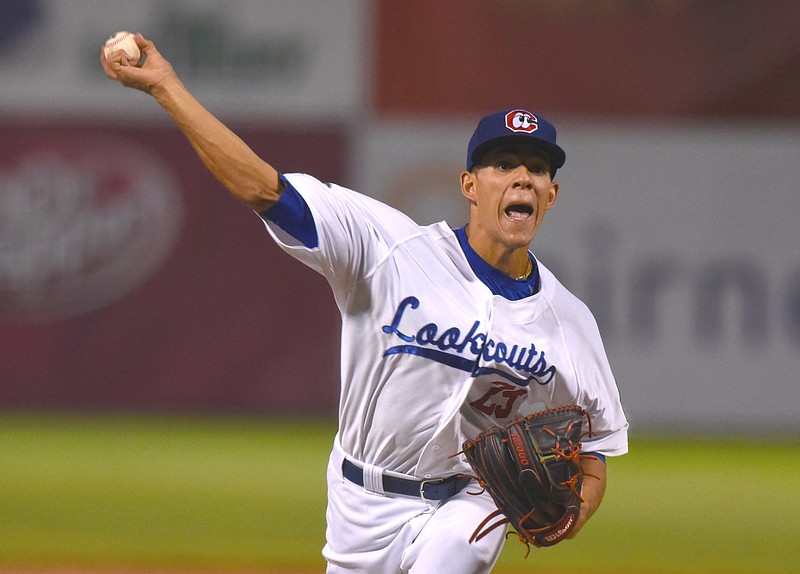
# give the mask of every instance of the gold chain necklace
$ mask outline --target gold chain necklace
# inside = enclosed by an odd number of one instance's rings
[[[527,259],[527,264],[525,272],[522,275],[515,277],[515,280],[524,280],[529,278],[531,274],[533,269],[532,266],[532,262],[530,256],[528,256]]]

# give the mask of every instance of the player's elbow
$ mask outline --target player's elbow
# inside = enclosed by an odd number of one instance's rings
[[[229,182],[226,186],[233,195],[259,213],[268,209],[279,200],[283,189],[283,184],[276,174],[275,177],[257,178],[249,178],[245,180],[234,182]]]

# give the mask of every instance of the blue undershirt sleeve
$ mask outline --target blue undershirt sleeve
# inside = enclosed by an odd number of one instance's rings
[[[593,456],[599,459],[604,463],[606,463],[606,457],[603,455],[597,452],[584,452],[580,454],[586,455]]]
[[[318,238],[315,221],[307,203],[300,193],[291,185],[285,177],[281,175],[284,188],[279,200],[269,208],[259,213],[261,217],[273,223],[308,248],[314,248],[318,246]]]

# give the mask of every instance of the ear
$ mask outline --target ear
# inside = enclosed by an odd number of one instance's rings
[[[473,172],[465,171],[461,173],[460,180],[460,187],[462,195],[469,200],[471,204],[477,204],[475,175]]]
[[[558,194],[559,188],[559,183],[553,182],[550,189],[548,193],[548,200],[546,206],[546,210],[551,209],[555,205]]]

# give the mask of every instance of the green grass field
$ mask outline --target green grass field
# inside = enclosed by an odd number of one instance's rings
[[[313,572],[324,572],[320,551],[324,541],[325,465],[335,426],[330,421],[272,420],[256,418],[6,414],[0,415],[0,567],[110,567]],[[800,567],[800,441],[777,442],[766,439],[745,442],[719,439],[698,443],[632,434],[630,454],[610,461],[608,490],[603,506],[577,539],[546,549],[533,549],[525,560],[525,547],[510,537],[497,568],[497,573],[576,571],[607,573],[790,573]]]

